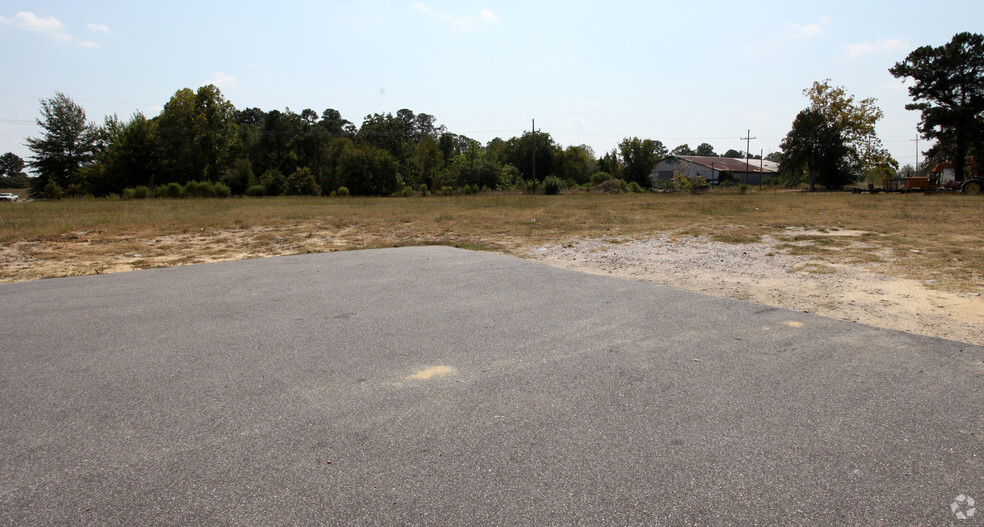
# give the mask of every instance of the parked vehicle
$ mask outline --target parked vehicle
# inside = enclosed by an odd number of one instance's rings
[[[976,158],[971,158],[970,163],[966,166],[963,180],[956,180],[952,162],[939,163],[924,177],[912,177],[906,178],[902,192],[917,192],[958,191],[973,195],[984,193],[984,182],[977,170]]]
[[[7,201],[14,202],[18,200],[20,196],[10,193],[0,193],[0,201]]]
[[[966,169],[963,180],[956,180],[952,164],[948,162],[938,164],[924,176],[915,176],[886,180],[883,187],[875,187],[869,184],[867,188],[858,187],[851,190],[855,194],[867,192],[874,194],[881,192],[917,192],[930,193],[950,191],[974,195],[984,193],[984,178],[978,173],[976,159],[972,158]]]

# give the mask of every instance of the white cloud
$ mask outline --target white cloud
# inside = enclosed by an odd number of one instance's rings
[[[7,19],[0,16],[0,22],[12,25],[21,29],[43,33],[57,33],[62,29],[63,25],[60,21],[53,17],[49,16],[42,18],[30,12],[18,12],[13,18]]]
[[[204,84],[212,84],[221,89],[233,87],[238,84],[238,79],[225,73],[220,71],[221,72],[213,72],[211,79],[204,81]]]
[[[899,38],[889,39],[880,38],[873,41],[866,41],[855,44],[849,44],[844,47],[844,51],[847,56],[852,58],[877,53],[894,52],[904,50],[910,47],[907,41]]]
[[[86,25],[90,30],[103,33],[109,33],[110,31],[109,27],[104,24],[96,24],[90,23]]]
[[[789,37],[796,38],[812,38],[818,36],[823,33],[825,27],[832,21],[832,17],[824,17],[817,23],[813,23],[802,25],[796,23],[790,22],[787,24],[791,32]]]
[[[96,48],[100,47],[98,43],[79,39],[70,34],[63,31],[64,25],[59,20],[52,16],[41,17],[30,12],[19,12],[13,17],[8,19],[0,16],[0,24],[10,25],[23,30],[35,32],[46,35],[57,42],[85,48]]]
[[[411,9],[432,17],[449,25],[457,31],[467,33],[475,33],[483,31],[489,27],[499,23],[498,17],[489,9],[483,8],[477,16],[457,15],[451,15],[437,11],[422,3],[415,3],[411,5]]]
[[[578,116],[573,116],[566,119],[565,122],[571,124],[577,125],[581,127],[585,127],[585,128],[590,126],[590,122],[582,117]]]

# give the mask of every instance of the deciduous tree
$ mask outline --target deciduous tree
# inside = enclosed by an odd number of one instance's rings
[[[666,149],[660,141],[649,139],[641,139],[637,137],[623,139],[618,148],[622,158],[624,180],[631,182],[635,182],[645,189],[652,187],[653,183],[649,178],[659,159],[666,156]]]
[[[883,146],[876,133],[876,124],[885,114],[876,104],[876,98],[867,98],[858,100],[842,86],[832,86],[829,78],[822,82],[816,82],[803,92],[810,101],[810,109],[820,113],[841,133],[845,143],[852,151],[858,163],[858,168],[863,175],[871,180],[879,179],[889,172],[894,172],[898,164]]]
[[[791,130],[781,143],[784,159],[781,169],[785,173],[795,175],[806,171],[811,191],[818,184],[830,188],[840,188],[853,180],[853,155],[840,130],[822,113],[813,109],[805,109],[796,116]]]

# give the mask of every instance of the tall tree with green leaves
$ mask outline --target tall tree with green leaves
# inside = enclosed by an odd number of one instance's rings
[[[157,125],[157,132],[164,150],[162,183],[167,182],[183,183],[194,180],[206,180],[217,181],[242,150],[238,147],[237,120],[240,116],[233,105],[225,99],[218,88],[213,85],[205,85],[195,91],[185,88],[175,93],[155,120]]]
[[[913,51],[901,62],[895,64],[889,71],[895,78],[912,79],[913,83],[907,89],[915,102],[906,105],[906,109],[922,111],[919,132],[927,139],[936,139],[943,156],[952,160],[957,180],[963,180],[967,155],[971,153],[984,154],[984,35],[966,32],[955,34],[950,42],[938,47],[922,46]]]
[[[619,145],[619,149],[623,163],[623,174],[626,181],[638,183],[644,189],[650,188],[653,184],[650,177],[659,159],[668,155],[665,146],[659,140],[643,139],[634,137],[624,139]]]
[[[101,170],[95,171],[90,180],[92,192],[98,196],[120,192],[125,188],[143,185],[153,187],[160,182],[163,150],[157,136],[155,122],[147,119],[142,113],[135,113],[128,123],[124,124],[116,120],[108,120],[104,130],[107,141],[107,147],[100,159]]]
[[[13,153],[9,152],[0,156],[0,187],[7,188],[27,188],[30,184],[30,178],[23,171],[26,165],[23,159]]]
[[[853,181],[854,158],[843,134],[822,112],[809,108],[802,111],[796,116],[791,130],[782,141],[783,163],[780,169],[787,175],[786,180],[797,180],[797,176],[803,172],[807,174],[811,192],[818,184],[830,188],[839,188]]]
[[[546,177],[554,174],[554,165],[556,150],[556,145],[550,134],[546,132],[538,131],[534,132],[525,132],[521,137],[513,137],[506,141],[505,155],[507,163],[517,167],[521,173],[524,180],[530,181],[534,179],[541,181]]]
[[[45,197],[45,188],[51,183],[72,195],[81,195],[88,191],[84,180],[79,175],[79,170],[94,161],[98,149],[99,135],[98,127],[87,121],[84,110],[65,94],[58,92],[54,97],[41,100],[41,117],[35,121],[44,131],[41,138],[27,138],[27,146],[33,153],[27,162],[37,177],[32,181],[31,195],[37,197]]]
[[[876,125],[885,113],[877,106],[875,97],[858,100],[842,86],[832,86],[830,78],[820,82],[814,82],[812,86],[803,92],[810,101],[810,109],[820,113],[836,128],[841,132],[844,141],[856,159],[860,173],[870,181],[880,182],[880,179],[896,171],[898,164],[884,147],[876,132]]]
[[[714,157],[718,157],[714,150],[713,146],[706,142],[699,145],[694,151],[696,156]]]

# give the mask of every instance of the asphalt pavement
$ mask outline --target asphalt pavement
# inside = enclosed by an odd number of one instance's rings
[[[984,348],[647,284],[579,273],[507,256],[440,247],[420,247],[293,256],[0,285],[0,525],[984,525]]]

